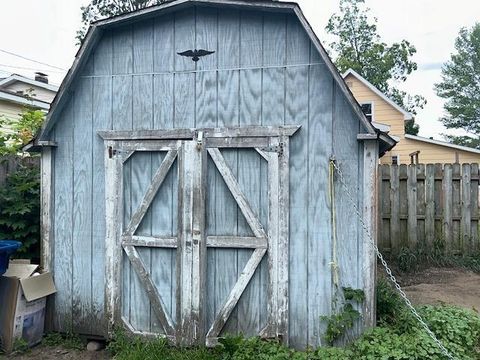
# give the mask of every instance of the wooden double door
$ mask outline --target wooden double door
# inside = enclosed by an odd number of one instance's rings
[[[299,127],[246,127],[214,129],[183,129],[131,132],[113,131],[99,132],[105,141],[106,187],[106,308],[110,329],[120,325],[135,333],[150,336],[163,336],[180,345],[206,344],[214,345],[223,334],[230,331],[226,326],[255,274],[263,269],[263,291],[256,291],[265,309],[256,309],[260,302],[247,306],[247,310],[261,313],[255,319],[250,335],[288,339],[288,307],[289,139]],[[231,250],[248,251],[244,262],[232,256]],[[227,282],[229,289],[222,297],[216,294]],[[231,266],[236,268],[234,281],[229,280],[227,275],[232,273]],[[249,179],[248,189],[243,185],[246,174]],[[225,225],[230,222],[236,225],[226,230]],[[216,265],[212,270],[212,255]],[[240,157],[244,165],[239,167]]]

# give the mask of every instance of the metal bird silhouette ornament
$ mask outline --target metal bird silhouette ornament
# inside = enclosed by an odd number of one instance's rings
[[[210,51],[202,49],[196,50],[198,49],[193,49],[195,50],[188,50],[181,52],[179,52],[176,54],[187,57],[191,57],[194,62],[196,62],[200,60],[200,57],[202,57],[215,53],[215,51]]]

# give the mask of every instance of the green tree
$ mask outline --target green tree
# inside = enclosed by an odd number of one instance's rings
[[[40,110],[36,110],[28,107],[23,110],[19,119],[11,119],[4,116],[0,118],[0,156],[5,155],[14,155],[18,154],[22,151],[22,147],[31,141],[37,132],[41,127],[45,118],[44,113]]]
[[[455,52],[451,55],[451,59],[442,66],[442,80],[435,87],[438,96],[445,99],[444,109],[446,113],[440,120],[446,128],[453,129],[462,129],[468,134],[463,136],[449,136],[446,138],[457,144],[480,148],[479,144],[480,128],[480,23],[476,23],[471,29],[462,28],[455,42]]]
[[[413,120],[410,120],[405,122],[405,133],[411,135],[418,135],[419,131],[419,125],[414,122]]]
[[[22,246],[15,256],[22,258],[38,259],[40,254],[40,174],[38,166],[33,162],[27,162],[26,159],[18,157],[17,161],[21,164],[16,171],[8,174],[5,185],[0,186],[0,239],[12,239],[22,242]]]
[[[22,151],[23,146],[30,142],[41,127],[44,120],[44,115],[42,111],[27,107],[23,109],[20,119],[11,119],[4,117],[0,117],[0,161],[13,159],[18,165],[18,169],[8,174],[5,184],[0,187],[0,239],[13,239],[21,241],[23,245],[16,256],[34,259],[39,259],[40,221],[40,173],[38,163]]]
[[[162,3],[168,0],[93,0],[86,6],[81,6],[82,16],[82,26],[77,32],[76,38],[79,44],[82,43],[91,22],[114,16],[134,11]]]
[[[409,42],[405,40],[389,45],[382,41],[377,31],[377,19],[373,17],[373,22],[369,18],[369,8],[364,7],[364,0],[340,0],[340,12],[332,15],[326,27],[328,33],[335,36],[335,40],[330,45],[330,50],[335,59],[335,64],[341,73],[351,68],[361,75],[398,104],[408,111],[414,114],[426,104],[425,99],[419,95],[412,96],[391,84],[404,82],[411,73],[417,69],[417,65],[411,58],[416,52],[415,47]],[[418,126],[406,123],[407,130],[418,133]]]
[[[449,142],[453,144],[470,147],[473,148],[480,149],[480,138],[478,137],[464,136],[457,136],[453,135],[443,134],[444,138]]]

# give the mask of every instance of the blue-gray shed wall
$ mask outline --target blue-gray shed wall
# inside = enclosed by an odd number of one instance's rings
[[[334,306],[335,288],[331,268],[333,243],[331,206],[329,198],[329,159],[332,154],[346,173],[353,195],[362,201],[363,145],[356,140],[361,127],[349,104],[294,14],[232,10],[193,6],[187,9],[104,32],[69,96],[69,100],[51,133],[51,137],[58,145],[54,154],[54,214],[53,269],[58,292],[55,297],[54,322],[56,330],[73,330],[88,334],[104,335],[106,323],[104,316],[104,284],[105,190],[103,141],[95,132],[106,129],[123,130],[249,125],[302,125],[301,129],[291,140],[290,165],[290,343],[298,347],[319,345],[325,327],[319,316],[330,314]],[[335,199],[336,209],[336,243],[341,286],[362,288],[362,236],[352,208],[337,183]],[[230,331],[253,335],[261,327],[266,301],[266,267],[263,263],[226,327]],[[232,287],[249,255],[242,250],[229,250],[221,256],[208,259],[213,263],[211,292],[218,301],[209,301],[207,317],[211,319]],[[257,172],[266,171],[259,162],[242,162],[240,156],[229,158],[246,182]],[[217,51],[196,63],[175,53],[193,48]],[[126,309],[131,321],[138,326],[156,328],[149,311],[139,314]],[[174,257],[166,254],[157,259],[148,253],[147,264],[168,263],[168,269],[173,268]],[[125,178],[131,192],[141,194],[141,178]],[[216,205],[225,209],[229,205],[222,204],[222,191],[217,191]],[[140,291],[132,278],[129,292]],[[236,264],[230,272],[222,269],[227,264]],[[170,309],[175,306],[175,300],[169,299]],[[174,283],[169,294],[174,297]],[[139,297],[141,303],[143,294],[130,295]],[[243,231],[239,220],[238,233]],[[260,212],[265,211],[259,201]]]

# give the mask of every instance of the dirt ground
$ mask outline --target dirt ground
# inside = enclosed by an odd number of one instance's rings
[[[404,274],[397,277],[412,302],[417,305],[422,304],[439,304],[444,303],[457,305],[471,309],[480,310],[480,275],[472,272],[461,269],[439,268],[431,268],[415,274]],[[106,351],[94,352],[72,350],[68,350],[57,347],[51,347],[39,346],[34,348],[29,352],[25,354],[20,354],[3,357],[0,354],[0,359],[31,360],[31,359],[42,360],[51,360],[55,359],[70,360],[97,360],[112,359]]]
[[[406,293],[413,303],[417,305],[422,304],[431,304],[435,305],[444,303],[463,307],[480,311],[480,275],[467,270],[450,268],[431,268],[415,274],[404,275],[399,277],[400,282]]]
[[[30,360],[34,359],[39,360],[51,360],[55,359],[68,360],[102,360],[111,359],[108,353],[104,350],[96,352],[83,351],[75,350],[70,350],[64,349],[60,347],[48,347],[40,345],[31,349],[28,353],[7,356],[0,355],[0,359]]]

